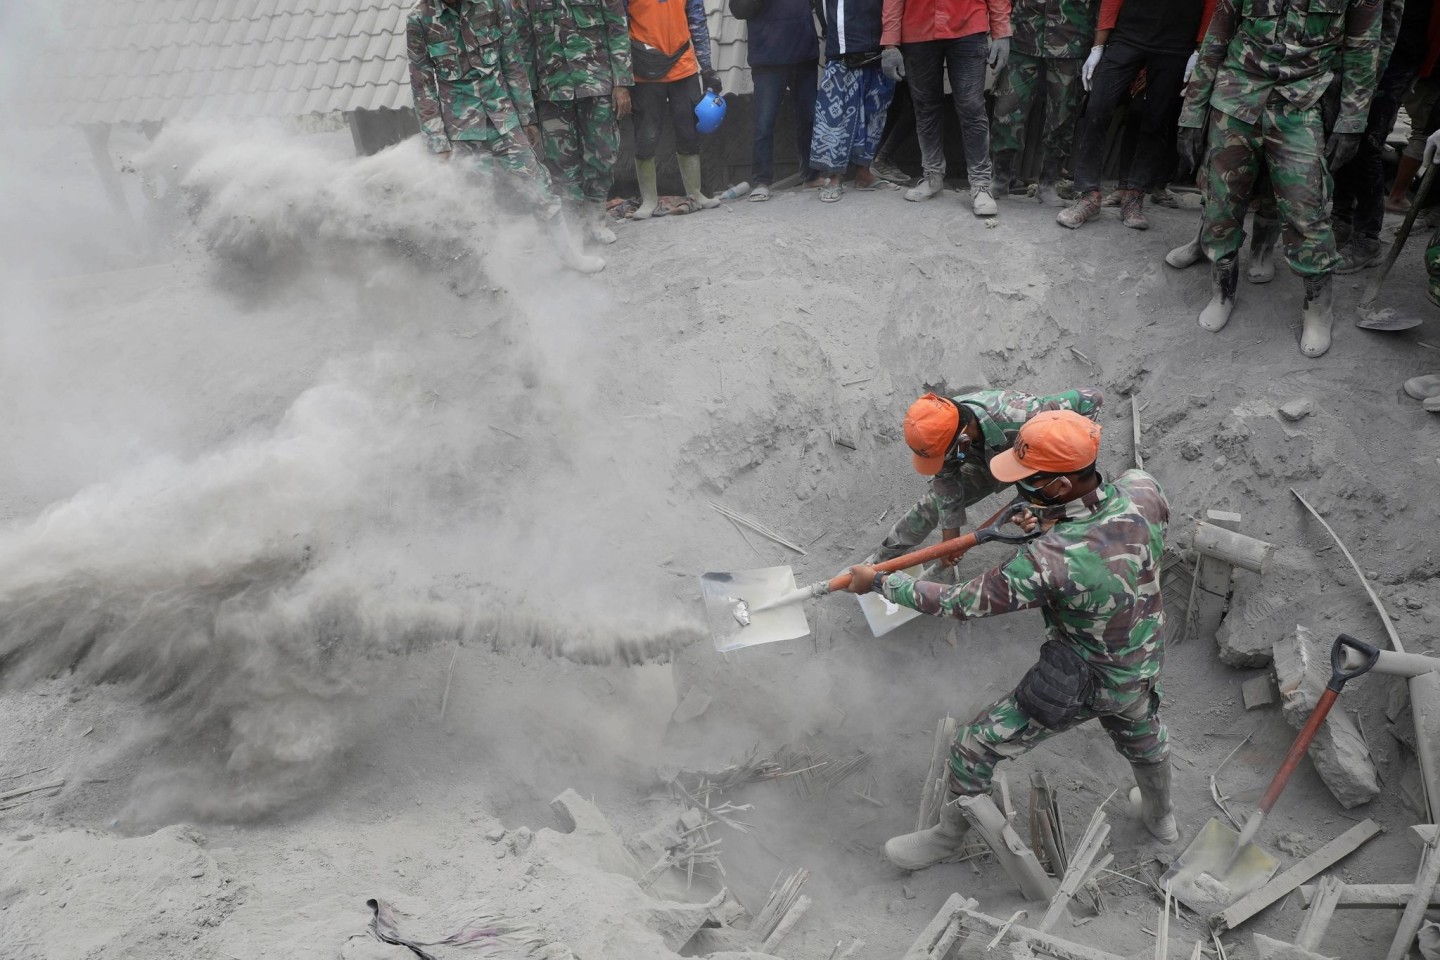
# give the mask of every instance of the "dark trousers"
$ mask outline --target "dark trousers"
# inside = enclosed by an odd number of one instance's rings
[[[914,106],[916,130],[921,149],[923,170],[926,176],[943,176],[945,169],[943,138],[944,79],[947,69],[955,108],[960,121],[970,190],[990,189],[992,176],[990,152],[990,128],[984,96],[984,85],[988,45],[986,34],[982,32],[959,38],[905,44],[901,46],[907,79]]]
[[[1334,219],[1350,223],[1353,237],[1378,240],[1384,214],[1385,179],[1383,165],[1383,150],[1386,140],[1394,126],[1402,100],[1418,73],[1418,65],[1392,63],[1383,74],[1372,99],[1365,133],[1355,156],[1334,174]]]
[[[781,104],[788,89],[791,96],[791,108],[794,115],[796,149],[802,180],[810,177],[810,153],[817,88],[817,67],[814,61],[786,66],[763,66],[750,68],[754,87],[753,108],[752,185],[768,185],[774,182],[774,164],[773,160],[774,130]]]
[[[1128,45],[1121,41],[1113,41],[1107,45],[1095,70],[1073,157],[1076,193],[1099,191],[1107,138],[1115,111],[1122,102],[1142,69],[1147,77],[1134,158],[1120,183],[1122,189],[1149,190],[1162,175],[1166,177],[1173,171],[1162,170],[1167,149],[1166,135],[1175,122],[1188,54],[1153,54]]]
[[[701,98],[702,92],[699,74],[679,80],[666,82],[637,81],[633,89],[632,104],[634,115],[635,155],[638,160],[654,159],[663,121],[668,117],[673,128],[676,153],[680,155],[698,155],[700,148],[694,108]]]

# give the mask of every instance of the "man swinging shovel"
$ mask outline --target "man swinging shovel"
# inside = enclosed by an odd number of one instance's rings
[[[852,567],[851,593],[879,592],[892,602],[932,615],[968,619],[1039,607],[1048,633],[1039,660],[1012,693],[990,705],[959,730],[951,748],[948,798],[937,826],[888,840],[885,855],[902,869],[919,870],[958,855],[968,828],[954,799],[989,792],[996,762],[1022,755],[1044,739],[1097,718],[1134,771],[1142,799],[1142,820],[1151,834],[1167,844],[1179,838],[1171,803],[1167,731],[1158,714],[1163,656],[1161,560],[1169,504],[1154,477],[1133,469],[1108,484],[1096,470],[1101,426],[1070,410],[1040,412],[1023,425],[1012,448],[989,461],[995,479],[1014,484],[1033,509],[1020,525],[1028,530],[1038,523],[1047,532],[1023,546],[1012,560],[956,587],[915,580],[903,573],[878,574],[871,565]]]

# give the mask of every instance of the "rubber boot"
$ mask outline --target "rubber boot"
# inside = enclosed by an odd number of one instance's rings
[[[604,258],[584,254],[577,243],[562,211],[546,223],[546,229],[559,254],[564,265],[577,272],[588,274],[597,273],[605,268]]]
[[[604,244],[612,244],[616,242],[617,237],[609,225],[606,204],[598,201],[587,201],[584,206],[583,214],[586,234],[592,239]]]
[[[1053,160],[1045,160],[1036,188],[1036,199],[1039,204],[1053,206],[1066,206],[1056,188],[1056,183],[1059,178],[1057,163]]]
[[[903,196],[906,201],[919,202],[928,200],[940,194],[943,190],[943,174],[925,174],[917,184],[906,191]]]
[[[1212,264],[1212,299],[1199,316],[1198,323],[1202,328],[1212,332],[1220,331],[1227,324],[1234,307],[1238,273],[1238,259],[1236,253],[1232,253]]]
[[[997,199],[1008,197],[1014,177],[1016,151],[996,151],[993,159],[992,168],[992,196]]]
[[[1302,311],[1303,330],[1300,345],[1302,355],[1316,359],[1326,353],[1330,347],[1333,322],[1332,295],[1332,273],[1304,277],[1305,295]]]
[[[637,178],[641,195],[641,205],[632,213],[632,218],[636,220],[644,220],[652,217],[658,205],[658,191],[655,159],[648,159],[636,159],[635,164]]]
[[[701,169],[701,161],[699,155],[677,155],[677,160],[683,184],[688,197],[693,200],[703,209],[710,209],[720,206],[720,200],[704,195],[702,190]]]
[[[1268,283],[1274,278],[1275,270],[1273,259],[1274,247],[1280,232],[1280,224],[1276,221],[1256,214],[1253,219],[1247,278],[1250,283],[1259,284]]]
[[[1163,843],[1174,843],[1179,837],[1171,799],[1171,769],[1168,759],[1156,764],[1131,764],[1140,795],[1142,823],[1153,836]]]
[[[1171,250],[1165,257],[1165,262],[1172,267],[1178,269],[1185,269],[1199,262],[1205,255],[1200,240],[1200,231],[1197,231],[1196,237],[1186,244]]]
[[[933,827],[892,838],[885,843],[885,856],[900,869],[915,871],[952,859],[960,854],[965,844],[965,838],[970,828],[962,813],[954,795],[947,792],[946,803],[941,807],[939,823]]]
[[[1395,214],[1407,213],[1411,204],[1407,196],[1409,188],[1417,174],[1422,161],[1418,158],[1402,155],[1399,161],[1397,173],[1391,193],[1385,198],[1384,205],[1386,211]]]

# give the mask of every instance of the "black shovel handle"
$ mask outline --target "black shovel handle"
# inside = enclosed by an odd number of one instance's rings
[[[1259,811],[1261,815],[1269,813],[1303,757],[1346,682],[1369,671],[1378,659],[1379,651],[1374,647],[1349,635],[1340,634],[1331,647],[1332,677],[1295,740],[1260,802]],[[1344,670],[1345,648],[1353,649],[1365,657],[1365,661],[1351,670]]]
[[[1029,504],[1022,499],[1017,499],[996,516],[989,525],[975,531],[976,543],[998,542],[1010,544],[1022,544],[1038,538],[1044,532],[1038,521],[1034,530],[1030,532],[1010,533],[1001,531],[1004,525],[1029,508]]]

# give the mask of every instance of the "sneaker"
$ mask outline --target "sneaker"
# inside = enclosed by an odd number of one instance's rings
[[[751,191],[749,197],[749,202],[763,202],[770,200],[770,189],[768,185],[762,184],[757,184]]]
[[[975,216],[995,216],[998,211],[996,203],[988,189],[981,188],[972,194],[972,206]]]
[[[1117,189],[1104,196],[1102,203],[1102,207],[1118,207],[1121,205],[1122,191]]]
[[[1101,212],[1102,200],[1099,190],[1079,196],[1077,200],[1057,215],[1057,222],[1061,225],[1071,229],[1077,229],[1087,221],[1097,216]]]
[[[906,191],[904,195],[906,200],[916,202],[929,200],[943,191],[943,176],[939,174],[927,175],[915,186]]]
[[[1382,258],[1381,246],[1377,238],[1353,237],[1343,246],[1339,253],[1340,259],[1335,269],[1335,273],[1345,275],[1355,273],[1379,263]]]
[[[1152,192],[1150,196],[1150,202],[1155,205],[1173,209],[1180,209],[1180,199],[1166,187],[1162,187]]]
[[[870,165],[871,172],[879,178],[893,183],[902,184],[908,181],[910,177],[888,160],[877,157]]]
[[[1123,225],[1128,228],[1139,230],[1148,230],[1149,224],[1143,210],[1143,194],[1136,190],[1122,191],[1121,202],[1121,214]]]

